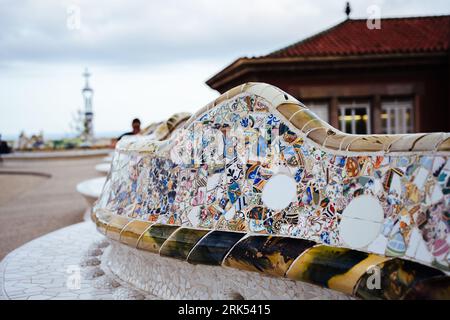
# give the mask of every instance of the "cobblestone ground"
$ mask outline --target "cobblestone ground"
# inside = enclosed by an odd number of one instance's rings
[[[104,155],[93,158],[89,158],[49,160],[29,160],[25,161],[13,160],[5,160],[0,163],[0,260],[8,253],[23,244],[35,238],[62,227],[82,221],[87,205],[84,199],[76,190],[76,185],[83,180],[101,176],[95,170],[95,165],[103,162]],[[40,176],[9,174],[4,173],[13,171],[42,173],[51,175],[50,178]]]

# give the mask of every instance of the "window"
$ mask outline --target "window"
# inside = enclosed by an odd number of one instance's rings
[[[370,105],[368,102],[360,103],[353,102],[348,104],[339,104],[339,116],[340,130],[347,133],[356,134],[371,134],[370,113]]]
[[[328,104],[326,103],[312,102],[305,105],[322,120],[328,123],[329,121]]]
[[[382,102],[381,107],[382,112],[381,115],[382,132],[386,134],[396,134],[409,133],[413,132],[412,105],[412,101],[410,100],[399,101],[398,99],[393,101],[388,101]]]

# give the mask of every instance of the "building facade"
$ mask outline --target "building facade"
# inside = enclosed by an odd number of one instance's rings
[[[365,20],[348,19],[337,25],[318,34],[287,47],[264,56],[238,59],[206,82],[210,87],[222,93],[233,87],[243,83],[253,81],[270,83],[289,93],[301,101],[323,119],[344,132],[358,134],[385,134],[420,132],[450,131],[450,16],[434,16],[430,17],[400,18],[381,19],[380,29],[370,29]]]

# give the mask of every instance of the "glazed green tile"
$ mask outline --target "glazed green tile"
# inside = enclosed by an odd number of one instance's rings
[[[124,228],[121,232],[120,237],[120,242],[121,242],[133,247],[136,247],[138,241],[141,236],[144,232],[146,230],[151,226],[151,222],[147,221],[138,220],[134,220],[129,223]]]
[[[338,291],[342,292],[349,295],[354,295],[355,289],[361,278],[368,270],[378,266],[388,260],[393,258],[375,254],[369,254],[366,259],[362,260],[346,272],[342,274],[339,274],[334,276],[328,280],[328,288]]]
[[[163,244],[180,226],[170,225],[156,224],[152,226],[143,234],[138,243],[137,248],[151,252],[158,253],[160,249]]]
[[[96,223],[97,230],[104,235],[106,235],[107,225],[108,227],[108,222],[107,222],[103,220],[98,219],[95,223]]]
[[[200,239],[206,235],[211,230],[205,230],[184,228],[180,228],[170,236],[170,237],[162,246],[160,250],[160,255],[185,260],[188,256],[190,252]]]
[[[188,262],[194,264],[221,265],[223,260],[225,256],[229,251],[246,233],[235,232],[221,231],[213,231],[200,240],[199,242],[188,256]]]
[[[325,287],[329,288],[329,282],[333,277],[347,273],[351,269],[369,256],[370,254],[354,250],[343,248],[339,248],[323,245],[319,245],[309,249],[300,256],[292,265],[287,274],[287,277],[291,279],[303,281]]]
[[[131,220],[125,216],[121,216],[115,215],[109,222],[107,227],[106,230],[106,236],[110,238],[111,239],[119,241],[120,237],[120,234],[123,229]]]
[[[397,258],[379,265],[379,289],[375,285],[377,280],[372,272],[368,272],[362,276],[356,290],[356,296],[365,299],[381,299],[396,300],[405,298],[412,288],[417,291],[415,294],[432,295],[432,293],[425,293],[425,291],[420,292],[422,283],[423,290],[435,290],[430,288],[425,289],[428,281],[434,278],[442,278],[445,274],[440,270],[411,261]],[[446,295],[450,297],[448,290],[448,281],[447,283],[447,291]],[[432,284],[435,282],[430,282],[428,284]],[[411,292],[411,296],[415,293]]]
[[[300,239],[283,237],[265,236],[251,236],[239,242],[231,251],[224,261],[223,265],[243,270],[260,272],[277,276],[284,276],[286,272],[295,259],[303,252],[314,245],[316,242]]]
[[[92,218],[96,225],[99,232],[105,235],[106,235],[107,228],[110,221],[113,219],[114,215],[110,212],[106,210],[99,210],[95,211],[93,210]]]

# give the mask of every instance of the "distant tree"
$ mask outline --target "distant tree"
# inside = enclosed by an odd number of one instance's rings
[[[82,137],[86,134],[85,123],[85,119],[83,111],[81,109],[77,109],[75,113],[72,113],[72,120],[70,123],[70,127],[73,132],[78,136],[76,137]]]

